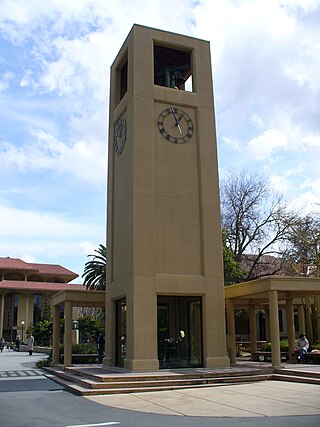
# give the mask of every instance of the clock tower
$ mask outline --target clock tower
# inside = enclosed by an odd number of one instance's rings
[[[226,355],[222,249],[212,76],[209,42],[134,24],[111,68],[108,169],[107,269],[106,308],[106,355],[103,365],[120,366],[133,371],[175,368],[228,366],[229,360]]]

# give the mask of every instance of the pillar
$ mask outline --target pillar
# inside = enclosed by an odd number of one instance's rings
[[[270,337],[270,313],[269,308],[266,308],[265,311],[265,319],[266,337],[266,342],[270,342],[271,338]]]
[[[291,356],[294,352],[295,344],[295,336],[294,317],[293,299],[289,297],[286,301],[286,318],[288,335],[288,339],[289,349],[288,348],[289,354],[289,360],[291,360]]]
[[[227,299],[226,301],[227,317],[227,339],[228,347],[230,362],[231,365],[236,365],[236,350],[235,329],[235,322],[234,305],[232,299]]]
[[[64,313],[64,318],[65,322],[64,329],[64,366],[70,366],[72,363],[72,304],[69,300],[65,302]]]
[[[250,335],[250,342],[251,354],[257,351],[257,336],[256,317],[256,308],[254,305],[250,305],[249,310],[249,315]]]
[[[53,306],[53,332],[52,353],[52,363],[53,365],[59,363],[59,350],[60,338],[59,340],[60,334],[60,311],[59,306]]]
[[[301,334],[305,334],[305,314],[303,305],[302,303],[298,305],[298,321],[299,331],[299,335]]]
[[[3,331],[4,317],[4,306],[5,294],[0,294],[0,337],[4,336],[3,335]]]
[[[30,297],[32,297],[28,294],[26,294],[25,305],[25,333],[32,324],[33,320],[33,310],[32,311],[32,315],[30,312]],[[33,309],[33,305],[32,308]]]
[[[276,290],[269,290],[268,293],[269,304],[270,326],[271,345],[272,349],[271,353],[272,359],[272,366],[275,368],[281,368],[280,340],[279,324],[278,305],[278,295]]]
[[[314,302],[316,318],[316,335],[315,333],[316,340],[320,340],[320,295],[315,295],[314,298]]]
[[[116,328],[115,321],[115,302],[110,296],[109,299],[106,295],[105,318],[105,337],[106,335],[105,344],[105,356],[103,360],[103,366],[111,366],[115,365],[115,332]],[[108,286],[105,293],[107,294],[109,291]]]
[[[148,277],[144,278],[135,279],[139,286],[135,285],[133,292],[128,292],[126,300],[127,304],[127,350],[126,357],[124,361],[124,368],[132,371],[159,370],[159,363],[157,351],[157,324],[157,297],[154,293],[153,289],[150,285],[152,279]]]

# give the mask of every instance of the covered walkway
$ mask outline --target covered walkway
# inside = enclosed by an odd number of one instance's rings
[[[257,351],[256,316],[256,309],[261,308],[265,309],[266,315],[267,326],[270,332],[272,366],[275,368],[281,368],[280,334],[279,327],[279,307],[284,306],[286,310],[286,317],[288,332],[289,355],[293,353],[295,344],[294,311],[294,304],[297,299],[308,296],[320,295],[320,278],[311,278],[281,277],[272,276],[265,278],[225,287],[225,296],[227,315],[227,337],[230,361],[231,365],[236,365],[235,308],[249,308],[250,337],[251,347],[251,353]],[[299,329],[301,332],[304,328],[304,317],[300,305],[299,320]]]
[[[97,291],[79,290],[75,291],[69,290],[65,290],[58,293],[53,296],[53,335],[52,358],[52,365],[59,363],[59,347],[60,339],[59,341],[60,329],[60,307],[64,307],[64,317],[65,321],[64,328],[64,366],[72,366],[72,307],[98,307],[105,308],[105,291]]]

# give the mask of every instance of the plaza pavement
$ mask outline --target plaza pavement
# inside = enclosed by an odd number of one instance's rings
[[[320,415],[320,389],[319,385],[277,381],[265,381],[232,385],[167,391],[126,394],[104,395],[85,397],[94,402],[121,409],[166,415],[185,416],[230,417],[256,417],[295,416]]]
[[[299,416],[320,415],[320,387],[316,384],[309,384],[268,380],[259,382],[199,388],[157,392],[150,392],[126,394],[104,395],[91,396],[85,398],[99,404],[120,409],[161,415],[216,417],[229,417],[234,418]],[[0,379],[17,376],[21,371],[36,369],[35,362],[48,356],[42,354],[35,354],[31,356],[24,352],[15,352],[5,349],[0,355]],[[310,369],[319,372],[320,366],[310,365]],[[316,417],[317,421],[320,426],[320,418]],[[43,375],[50,376],[42,372]]]

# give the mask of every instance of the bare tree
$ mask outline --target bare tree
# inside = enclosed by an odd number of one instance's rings
[[[282,197],[273,190],[268,180],[258,174],[250,174],[245,170],[238,173],[234,170],[230,170],[226,178],[221,181],[220,191],[221,195],[221,204],[222,226],[226,233],[226,243],[233,253],[235,258],[246,271],[245,280],[252,280],[256,278],[283,273],[286,258],[285,233],[288,225],[282,220],[287,210]]]

